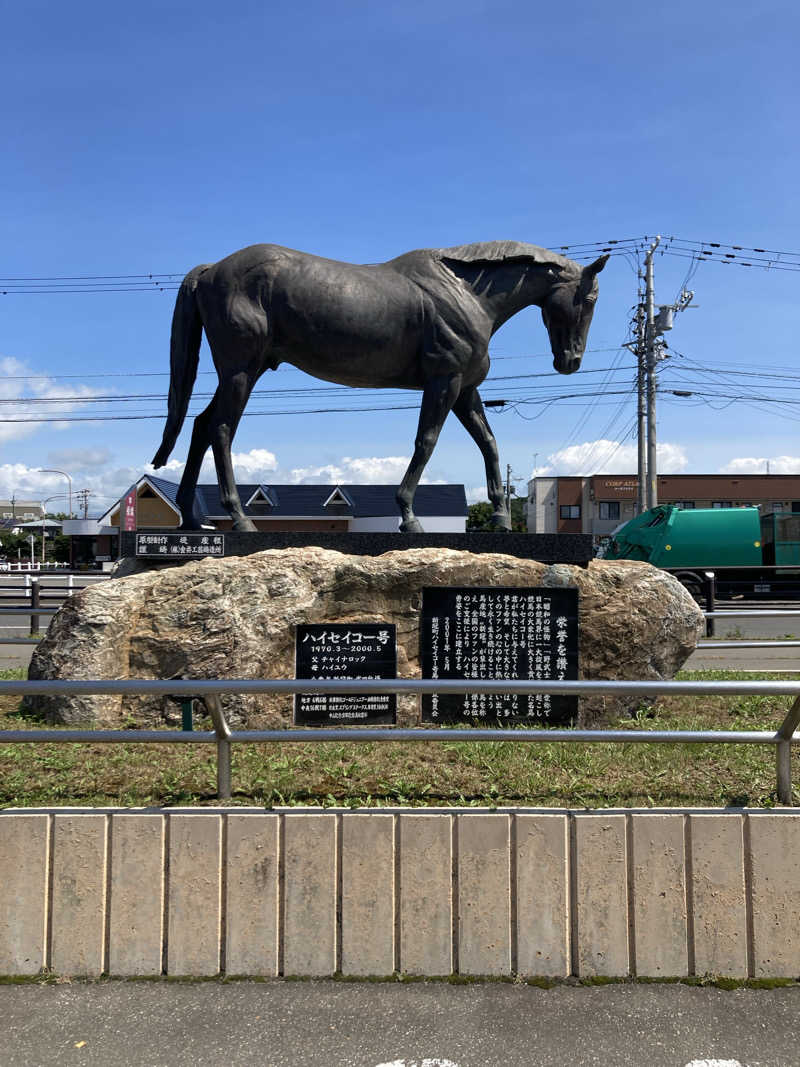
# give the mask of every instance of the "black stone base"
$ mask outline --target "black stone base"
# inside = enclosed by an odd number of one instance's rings
[[[501,553],[545,563],[567,563],[585,566],[594,555],[591,535],[577,534],[540,534],[488,532],[403,534],[399,533],[295,532],[242,532],[224,531],[224,556],[242,556],[265,550],[316,546],[348,554],[376,556],[392,551],[425,548],[447,548],[476,553]],[[135,532],[121,532],[120,537],[121,557],[135,558]],[[172,557],[164,560],[148,559],[151,563],[172,564],[184,562],[179,558]],[[176,534],[175,530],[148,530],[148,534]]]

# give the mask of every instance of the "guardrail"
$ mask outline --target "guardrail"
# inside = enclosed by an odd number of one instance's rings
[[[69,564],[65,562],[53,561],[47,561],[44,563],[37,561],[32,563],[30,562],[0,562],[0,573],[28,574],[62,570],[69,568]]]
[[[794,732],[800,724],[800,681],[702,682],[670,681],[609,681],[427,680],[405,679],[383,680],[208,680],[44,680],[8,681],[0,679],[0,694],[21,696],[98,695],[150,694],[204,699],[214,726],[213,732],[156,730],[0,730],[0,743],[166,743],[217,744],[217,786],[219,799],[231,798],[231,746],[235,743],[282,742],[342,742],[361,743],[377,741],[467,742],[695,744],[759,744],[776,746],[776,786],[779,803],[789,806],[792,801],[791,745],[800,743]],[[667,694],[708,695],[788,695],[796,698],[777,731],[668,731],[583,729],[421,728],[326,728],[230,731],[219,700],[221,694],[271,695],[296,693],[375,694],[457,694],[488,693],[571,695],[655,696]]]
[[[23,644],[38,643],[40,628],[40,614],[52,615],[59,611],[58,607],[47,608],[42,605],[45,599],[60,599],[63,603],[65,591],[67,597],[95,583],[91,582],[78,586],[74,584],[74,575],[69,573],[67,584],[44,584],[40,578],[30,578],[27,574],[24,590],[16,586],[0,585],[0,590],[12,590],[15,595],[6,599],[0,594],[0,614],[7,615],[23,614],[30,617],[29,637],[0,637],[0,644]],[[20,600],[23,596],[31,601],[29,607],[13,605],[4,606],[3,599]],[[12,627],[3,627],[4,630]]]
[[[774,565],[760,565],[753,567],[722,566],[711,569],[692,567],[662,568],[686,586],[699,603],[703,600],[708,611],[713,611],[718,600],[726,601],[731,598],[745,597],[749,598],[796,599],[800,594],[800,584],[796,567],[786,563]],[[744,571],[751,571],[749,579],[732,577]]]
[[[714,633],[714,623],[715,619],[758,617],[769,617],[778,618],[800,616],[800,610],[792,609],[777,610],[761,609],[749,609],[735,610],[725,609],[723,610],[707,610],[703,612],[706,619],[706,636],[711,637]],[[738,639],[729,642],[717,641],[698,641],[696,648],[718,648],[789,647],[800,646],[800,640],[789,639],[783,640],[764,640],[746,641]]]

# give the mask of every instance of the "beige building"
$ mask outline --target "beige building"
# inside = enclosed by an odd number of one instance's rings
[[[28,522],[43,517],[42,505],[40,501],[26,500],[14,498],[10,499],[0,500],[0,520],[9,520],[21,522]]]
[[[637,479],[636,474],[554,477],[538,477],[529,481],[526,509],[528,531],[538,533],[580,533],[604,536],[636,515]],[[658,502],[690,508],[715,508],[751,505],[760,507],[763,514],[781,511],[800,512],[800,475],[765,475],[670,474],[658,477]]]

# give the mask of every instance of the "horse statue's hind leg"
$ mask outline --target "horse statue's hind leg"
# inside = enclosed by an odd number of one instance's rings
[[[211,402],[194,420],[192,436],[186,463],[177,493],[176,502],[181,514],[180,530],[193,530],[200,529],[204,517],[197,512],[195,505],[195,491],[203,459],[211,441],[210,432],[211,420],[218,396],[218,389]]]
[[[200,529],[203,517],[195,509],[195,492],[203,460],[210,444],[213,450],[222,506],[228,511],[233,521],[233,529],[251,531],[256,529],[255,525],[244,513],[234,478],[231,455],[231,444],[245,406],[258,375],[243,371],[221,380],[211,402],[195,419],[188,456],[175,501],[182,515],[181,530]]]
[[[511,522],[503,487],[496,441],[487,421],[481,399],[476,387],[470,386],[463,390],[453,406],[454,413],[476,443],[482,454],[485,464],[488,497],[493,507],[492,525],[497,529],[511,530]]]
[[[241,417],[259,373],[242,370],[221,381],[218,393],[218,399],[211,427],[211,441],[220,492],[220,500],[223,507],[230,515],[233,521],[232,530],[255,532],[257,528],[251,519],[245,515],[237,488],[232,464],[231,447]]]
[[[441,429],[461,390],[461,374],[439,375],[428,381],[424,388],[414,452],[412,459],[400,485],[396,497],[401,513],[400,531],[408,533],[425,532],[413,512],[413,500],[420,478],[437,442]]]

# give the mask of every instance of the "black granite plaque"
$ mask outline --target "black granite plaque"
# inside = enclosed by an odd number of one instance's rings
[[[420,635],[420,656],[423,679],[554,679],[573,680],[578,675],[578,596],[576,588],[438,587],[424,589]],[[541,726],[573,724],[577,713],[577,696],[493,694],[425,694],[422,700],[422,721],[434,723],[470,722],[495,726],[512,723]]]
[[[396,628],[394,624],[359,622],[350,624],[298,624],[296,630],[296,679],[396,679]],[[294,722],[299,725],[359,725],[392,724],[396,723],[396,694],[369,694],[347,695],[295,694]]]
[[[219,557],[224,556],[224,534],[219,533],[199,534],[167,533],[140,533],[136,532],[135,557],[161,558],[160,559]]]

